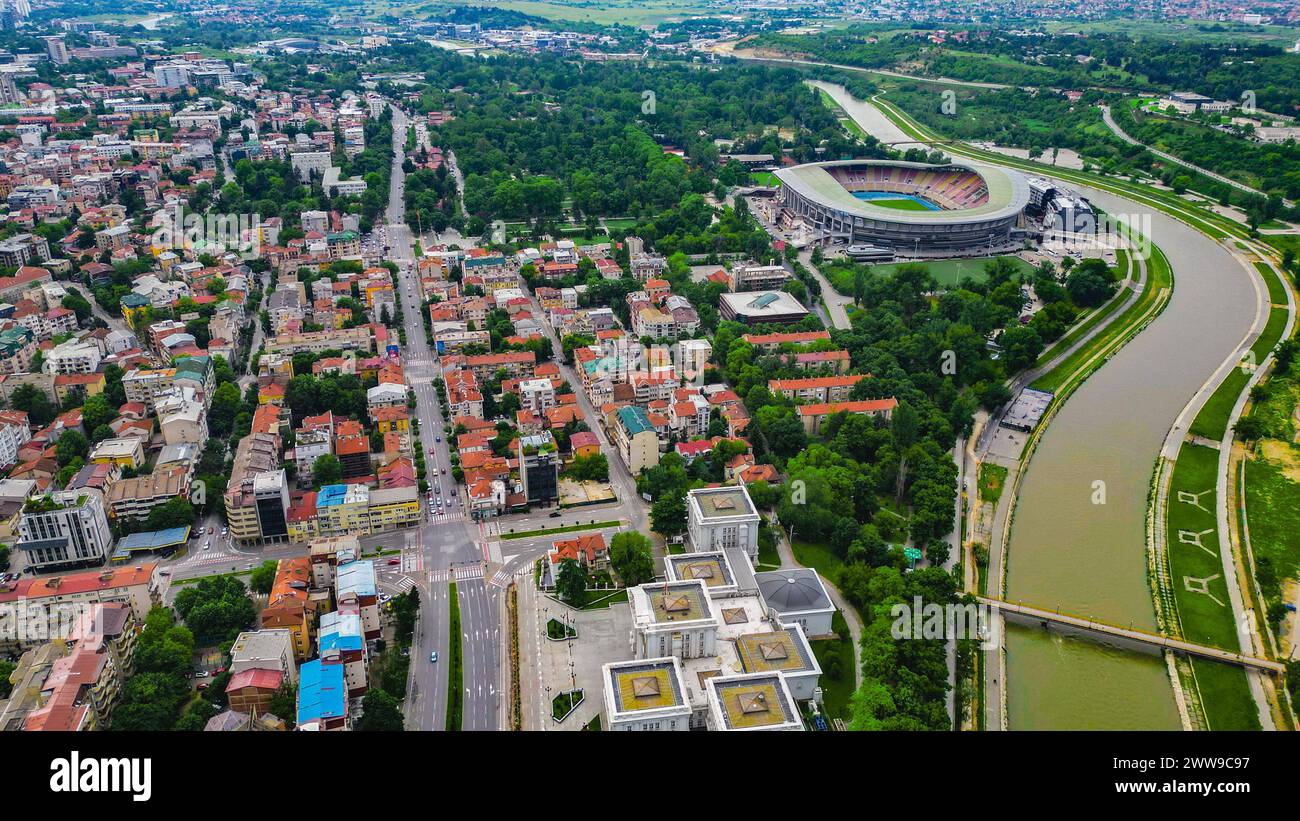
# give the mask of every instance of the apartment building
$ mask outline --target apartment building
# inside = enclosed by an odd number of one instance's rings
[[[821,403],[797,406],[795,410],[807,433],[811,435],[817,435],[826,419],[839,413],[868,415],[886,420],[890,419],[893,411],[897,406],[897,400],[893,398],[884,399]]]
[[[610,426],[613,442],[618,449],[629,472],[634,476],[638,475],[642,470],[656,466],[659,461],[659,438],[646,410],[642,407],[629,405],[619,408],[614,412]]]
[[[768,385],[769,391],[774,395],[780,395],[797,402],[813,402],[818,403],[846,401],[854,387],[858,382],[871,377],[866,374],[849,375],[795,379],[785,379],[769,380]]]
[[[102,501],[98,494],[78,491],[56,491],[43,497],[30,500],[25,504],[20,525],[20,540],[15,548],[25,554],[28,566],[38,573],[56,568],[103,564],[110,554],[113,538]]]
[[[188,498],[190,483],[190,474],[188,468],[178,467],[170,469],[160,469],[148,475],[126,479],[120,479],[108,487],[106,501],[109,510],[114,519],[121,521],[144,522],[153,509],[176,498]]]

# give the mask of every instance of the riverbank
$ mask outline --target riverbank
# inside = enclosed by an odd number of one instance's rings
[[[1237,268],[1222,246],[1206,239],[1246,238],[1243,230],[1188,204],[1120,181],[1029,163],[944,141],[944,151],[1063,179],[1081,187],[1108,213],[1149,213],[1156,240],[1173,255],[1171,270],[1186,286],[1170,296],[1169,309],[1142,334],[1082,385],[1045,433],[1031,465],[1019,476],[1024,485],[1020,504],[1005,525],[1016,534],[1008,555],[1015,556],[1015,573],[1008,573],[1009,596],[1046,606],[1072,604],[1071,609],[1120,623],[1140,622],[1155,628],[1155,614],[1147,581],[1145,537],[1150,479],[1168,423],[1245,332],[1251,299],[1244,286],[1248,278],[1224,277],[1221,272]],[[1011,726],[1177,727],[1182,725],[1162,662],[1127,665],[1134,671],[1128,681],[1110,679],[1127,666],[1109,663],[1099,645],[1078,649],[1072,677],[1052,673],[1061,663],[1060,641],[1036,642],[1011,631],[1007,651]],[[910,140],[930,141],[943,139],[916,127],[902,113],[876,98],[885,117]],[[1142,395],[1142,414],[1135,414],[1123,397]],[[1055,691],[1051,710],[1040,701],[1044,693]],[[1031,668],[1041,671],[1037,682],[1022,672]],[[1143,705],[1164,704],[1158,711]]]

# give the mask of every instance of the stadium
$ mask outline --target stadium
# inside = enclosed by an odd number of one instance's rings
[[[805,164],[776,170],[775,175],[780,180],[784,223],[804,222],[818,234],[818,241],[873,246],[921,254],[998,249],[1013,243],[1012,233],[1031,196],[1027,179],[1013,171],[991,166],[961,163],[935,165],[883,160],[848,160]]]

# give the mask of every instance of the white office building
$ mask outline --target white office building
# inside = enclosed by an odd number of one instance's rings
[[[744,485],[692,489],[687,497],[688,519],[688,532],[693,551],[710,552],[740,547],[752,562],[756,562],[758,549],[757,538],[760,517]]]
[[[57,491],[26,503],[20,524],[21,539],[15,547],[26,554],[28,565],[38,572],[59,567],[86,564],[102,564],[110,554],[113,539],[100,495],[83,491]]]

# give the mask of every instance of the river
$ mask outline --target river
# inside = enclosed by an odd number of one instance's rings
[[[1147,572],[1145,533],[1149,485],[1165,436],[1185,405],[1236,348],[1254,321],[1256,296],[1250,274],[1212,239],[1153,209],[1101,191],[1081,191],[1108,214],[1148,214],[1154,241],[1165,253],[1173,269],[1175,285],[1170,303],[1156,320],[1078,388],[1047,427],[1022,481],[1007,556],[1007,598],[1152,631],[1156,626]],[[1179,729],[1181,725],[1163,659],[1026,628],[1008,627],[1006,673],[1008,726],[1012,729]],[[867,103],[850,98],[842,87],[819,82],[868,132],[892,142],[902,135]],[[1104,482],[1104,504],[1095,503],[1096,482]]]

